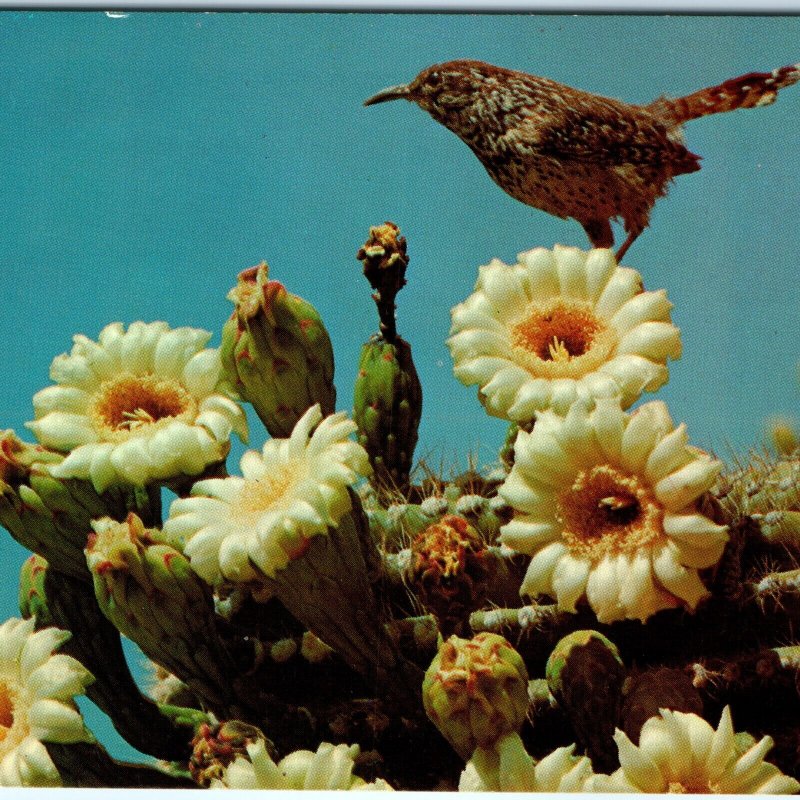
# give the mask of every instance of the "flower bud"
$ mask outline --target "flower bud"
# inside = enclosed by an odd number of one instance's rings
[[[95,533],[89,537],[86,559],[94,581],[95,594],[102,611],[122,633],[136,642],[147,656],[173,673],[213,709],[225,709],[230,695],[232,665],[222,646],[218,642],[214,625],[212,591],[191,568],[187,559],[176,549],[158,540],[158,532],[147,530],[136,515],[132,514],[121,524],[107,518],[92,523]]]
[[[123,516],[127,513],[126,498],[121,490],[113,490],[99,495],[89,482],[74,478],[60,479],[53,476],[50,467],[62,463],[64,456],[24,442],[10,430],[0,433],[0,524],[24,547],[40,555],[58,570],[83,580],[87,580],[85,561],[83,551],[93,518],[104,516]]]
[[[558,642],[547,661],[546,674],[550,690],[569,719],[579,743],[585,748],[596,770],[611,771],[618,766],[618,758],[613,737],[620,711],[625,669],[616,647],[608,638],[593,630],[578,630],[564,637]]]
[[[405,274],[410,259],[407,253],[407,243],[396,224],[389,221],[381,225],[371,227],[367,241],[358,251],[356,257],[362,263],[364,275],[374,290],[372,296],[376,304],[380,321],[379,327],[381,338],[392,343],[397,339],[396,322],[396,296],[406,283]]]
[[[251,403],[272,437],[289,437],[296,423],[309,407],[319,403],[325,417],[335,411],[334,358],[330,338],[318,313],[310,303],[288,292],[281,283],[268,279],[268,265],[263,263],[240,273],[237,286],[229,292],[228,297],[237,307],[223,329],[221,355],[224,368],[233,386],[243,399]]]
[[[47,560],[36,554],[32,554],[23,564],[20,571],[19,602],[21,615],[25,620],[35,616],[37,628],[50,626],[54,624],[47,604],[47,598],[45,590],[45,574],[47,567]]]
[[[769,435],[772,445],[780,456],[789,456],[800,447],[800,434],[797,427],[792,420],[781,417],[769,419],[768,424]]]
[[[519,732],[526,717],[528,706],[528,674],[520,654],[500,635],[484,632],[467,641],[453,636],[443,643],[425,675],[423,686],[423,698],[425,709],[429,717],[462,758],[469,759],[476,747],[489,748],[505,735]]]

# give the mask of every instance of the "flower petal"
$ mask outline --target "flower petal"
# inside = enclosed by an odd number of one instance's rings
[[[24,423],[34,434],[41,444],[48,448],[65,452],[69,451],[79,446],[97,441],[97,435],[88,418],[81,414],[69,412],[53,411],[40,419]]]
[[[641,323],[627,332],[620,341],[616,352],[622,354],[633,354],[641,356],[653,361],[663,362],[669,359],[680,359],[682,349],[679,329],[671,323],[656,321],[648,321]]]
[[[641,276],[635,270],[620,266],[610,277],[595,305],[595,312],[600,318],[610,320],[623,304],[642,291],[643,287]]]
[[[528,566],[524,580],[520,588],[520,595],[534,597],[543,594],[553,595],[554,590],[552,583],[553,573],[557,564],[567,551],[562,542],[558,541],[549,544],[536,553],[532,558]]]
[[[690,609],[694,610],[700,601],[710,594],[700,579],[696,570],[684,566],[679,563],[673,550],[667,547],[663,547],[654,554],[653,567],[657,579],[666,589],[686,603]]]
[[[556,256],[560,290],[561,296],[584,300],[587,296],[586,253],[578,248],[557,245],[554,249]]]
[[[206,349],[192,356],[183,370],[183,382],[191,394],[198,398],[204,398],[213,393],[217,385],[222,371],[222,366],[218,349]]]
[[[705,457],[699,457],[686,464],[657,482],[655,486],[655,494],[666,510],[677,512],[683,509],[712,487],[722,468],[721,462]]]
[[[624,610],[619,601],[620,584],[617,579],[617,571],[614,560],[609,556],[605,556],[598,563],[594,564],[588,578],[586,590],[587,599],[599,622],[608,623],[624,618]]]
[[[651,793],[663,793],[668,787],[665,779],[658,767],[643,749],[634,745],[623,731],[617,729],[614,735],[614,739],[617,744],[620,764],[626,779],[632,783],[639,791]]]
[[[525,268],[525,281],[530,296],[539,299],[545,299],[558,294],[560,289],[559,285],[557,265],[554,252],[543,248],[538,248],[518,254],[518,260]]]
[[[529,303],[529,299],[526,295],[518,271],[496,259],[489,264],[479,269],[479,277],[475,288],[483,292],[495,308],[512,316],[516,316],[524,313]]]
[[[624,334],[642,324],[651,321],[669,322],[672,305],[667,298],[665,290],[642,292],[624,303],[611,319],[611,323],[620,333]]]
[[[41,698],[34,701],[30,707],[29,714],[30,735],[40,740],[65,744],[82,741],[86,741],[89,736],[79,712],[59,701],[48,698]]]
[[[558,540],[562,531],[554,519],[552,522],[528,522],[518,518],[502,526],[499,539],[501,543],[512,548],[517,552],[531,554],[552,541]]]
[[[560,609],[574,613],[576,604],[585,594],[591,564],[587,561],[566,553],[556,564],[553,571],[552,584]]]

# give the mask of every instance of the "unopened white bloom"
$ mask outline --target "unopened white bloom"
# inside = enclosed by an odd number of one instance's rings
[[[301,750],[291,753],[276,764],[271,759],[262,740],[247,745],[248,757],[238,756],[225,770],[221,778],[212,781],[210,789],[272,789],[295,790],[392,790],[384,780],[368,783],[352,774],[355,759],[360,753],[359,745],[353,745],[322,743],[316,752]]]
[[[628,618],[644,620],[661,609],[683,605],[693,610],[708,593],[697,572],[718,562],[728,538],[726,529],[699,512],[696,501],[713,485],[722,464],[689,445],[684,424],[675,428],[664,402],[650,401],[628,416],[615,399],[598,400],[591,411],[588,403],[578,401],[563,418],[552,412],[541,413],[531,433],[520,432],[514,446],[515,464],[499,493],[514,510],[514,519],[501,529],[501,542],[532,557],[520,593],[531,596],[548,595],[556,599],[561,610],[573,611],[584,596],[602,623]]]
[[[578,757],[573,754],[575,746],[561,747],[537,762],[525,751],[521,738],[518,734],[511,734],[499,740],[492,749],[477,748],[466,766],[459,781],[459,791],[481,792],[492,791],[517,792],[585,792],[590,790],[593,773],[590,760],[585,756]]]
[[[55,357],[49,373],[55,384],[36,393],[33,398],[36,421],[26,423],[43,445],[68,454],[64,461],[51,470],[56,477],[90,479],[98,492],[116,484],[145,485],[153,481],[200,474],[209,464],[223,460],[229,451],[232,431],[245,441],[247,434],[246,418],[240,406],[219,390],[223,371],[217,349],[203,349],[212,334],[202,330],[187,327],[172,329],[165,322],[133,322],[126,331],[120,322],[104,327],[97,342],[76,334],[71,353]]]
[[[646,721],[642,728],[638,747],[631,742],[624,732],[617,730],[615,735],[621,767],[610,776],[596,775],[591,789],[601,792],[689,793],[694,794],[716,793],[729,794],[783,794],[798,793],[800,785],[795,779],[785,775],[775,766],[762,760],[774,743],[769,735],[742,750],[732,727],[730,711],[726,706],[716,731],[708,722],[695,714],[666,710]]]
[[[61,779],[42,742],[71,743],[92,739],[72,698],[81,693],[95,679],[76,659],[64,654],[54,653],[70,636],[69,632],[53,628],[46,628],[34,633],[34,619],[24,620],[11,618],[0,626],[0,786],[61,786]]]
[[[563,414],[578,396],[603,397],[618,395],[625,409],[645,391],[655,391],[668,380],[667,359],[681,357],[680,331],[670,321],[671,304],[663,291],[644,291],[638,271],[618,266],[610,249],[595,249],[587,252],[571,247],[556,246],[552,251],[540,248],[519,254],[517,264],[509,266],[496,259],[481,268],[473,295],[452,310],[451,338],[447,341],[453,358],[455,376],[466,385],[478,385],[480,398],[489,414],[521,423],[532,420],[537,412],[549,408]]]
[[[163,529],[168,536],[181,544],[195,571],[209,583],[216,584],[223,578],[236,582],[248,582],[259,578],[259,572],[270,577],[304,552],[311,536],[325,533],[351,509],[349,488],[370,472],[368,457],[365,449],[349,438],[357,426],[342,412],[323,418],[319,405],[314,405],[300,418],[289,439],[269,439],[261,452],[247,451],[241,459],[241,476],[199,481],[194,486],[190,497],[174,501]]]

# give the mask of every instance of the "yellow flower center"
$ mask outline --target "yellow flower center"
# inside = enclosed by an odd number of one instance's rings
[[[259,520],[265,513],[287,511],[292,503],[304,499],[297,496],[294,490],[297,484],[308,471],[303,463],[296,463],[272,469],[271,474],[255,480],[245,480],[241,493],[231,504],[231,524],[245,529],[257,526]],[[302,532],[292,527],[287,528],[279,524],[271,535],[272,541],[284,550],[291,560],[297,557],[307,550],[309,540]]]
[[[241,494],[232,505],[232,515],[238,518],[252,518],[280,506],[283,499],[290,494],[290,490],[297,480],[297,473],[286,467],[274,470],[271,474],[256,480],[245,480]]]
[[[5,739],[14,723],[14,703],[9,689],[6,684],[0,682],[0,743]]]
[[[105,440],[119,441],[163,425],[178,419],[191,423],[197,415],[197,402],[181,383],[149,374],[139,375],[125,373],[102,384],[90,412],[95,425]]]
[[[669,783],[667,791],[669,793],[707,794],[708,793],[721,793],[720,789],[718,785],[700,782],[681,782],[675,781]]]
[[[595,370],[610,357],[617,343],[616,331],[596,316],[590,302],[558,298],[545,304],[533,304],[527,317],[513,326],[511,330],[512,346],[521,363],[533,376],[547,379],[566,378],[577,379]]]
[[[626,474],[607,464],[578,473],[573,485],[557,496],[557,516],[563,527],[563,540],[572,554],[595,562],[607,555],[634,552],[664,536],[663,529],[663,510],[647,486],[643,485],[637,477]]]

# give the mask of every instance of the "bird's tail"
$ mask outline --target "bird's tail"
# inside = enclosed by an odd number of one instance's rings
[[[669,124],[678,126],[687,121],[707,115],[730,111],[740,108],[751,108],[771,104],[776,100],[779,89],[792,85],[800,81],[800,63],[776,69],[767,73],[749,73],[726,81],[716,86],[702,89],[691,94],[677,99],[661,97],[649,104],[646,108]]]

